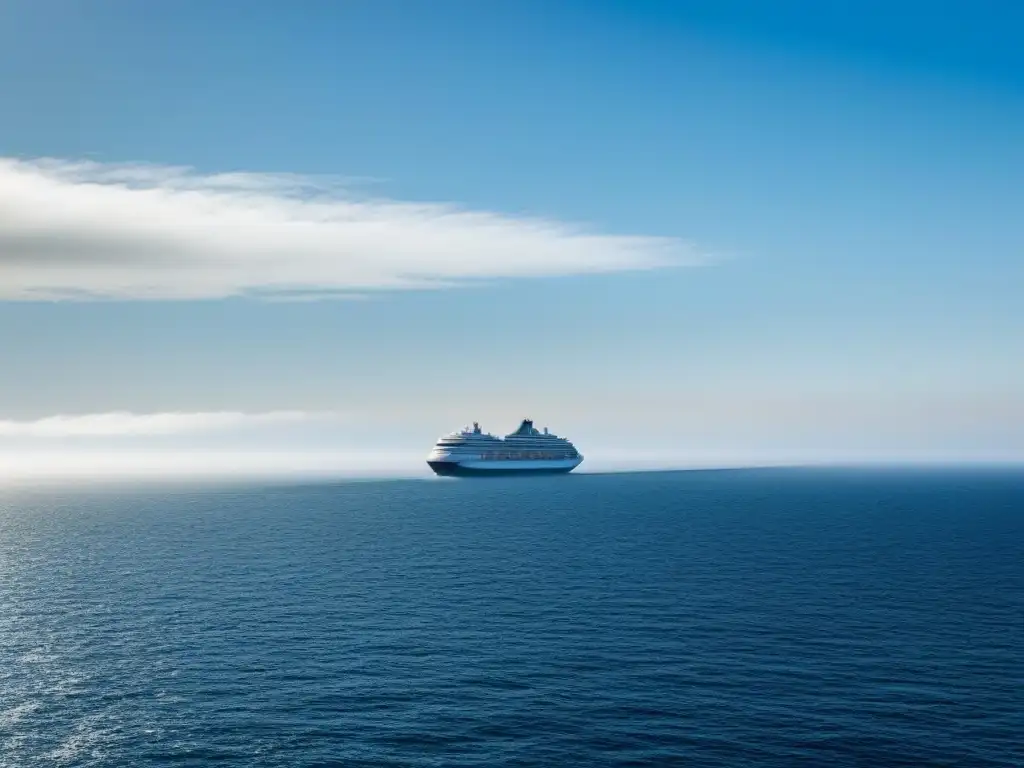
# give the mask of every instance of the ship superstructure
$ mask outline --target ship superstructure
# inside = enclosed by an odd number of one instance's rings
[[[427,459],[428,465],[439,475],[519,474],[562,473],[570,472],[582,462],[583,458],[569,440],[549,432],[546,426],[542,431],[535,428],[532,420],[525,419],[515,431],[502,438],[482,431],[479,424],[474,422],[472,427],[448,434],[439,439]]]

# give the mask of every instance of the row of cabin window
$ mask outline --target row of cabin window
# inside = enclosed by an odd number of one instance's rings
[[[575,453],[568,451],[531,451],[517,452],[495,451],[493,452],[483,452],[481,455],[483,459],[490,460],[508,459],[515,460],[546,460],[575,458]]]

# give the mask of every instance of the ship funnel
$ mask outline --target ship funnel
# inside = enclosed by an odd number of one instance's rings
[[[528,435],[533,434],[533,424],[532,420],[528,419],[524,419],[519,427],[514,434],[523,435]]]

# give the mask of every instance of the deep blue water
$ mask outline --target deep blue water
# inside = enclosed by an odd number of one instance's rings
[[[284,487],[74,488],[0,491],[0,765],[151,766],[540,766],[671,765],[702,766],[1024,766],[1024,472],[901,472],[775,470],[348,483]]]

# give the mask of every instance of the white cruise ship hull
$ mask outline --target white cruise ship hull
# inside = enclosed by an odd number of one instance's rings
[[[454,432],[440,438],[427,458],[427,463],[436,474],[448,476],[554,474],[572,472],[584,459],[568,439],[549,433],[546,427],[542,432],[534,428],[532,420],[524,419],[518,429],[502,438],[482,432],[478,422],[460,432]]]
[[[558,474],[572,472],[582,461],[582,457],[570,459],[540,460],[428,460],[428,464],[435,473],[442,476],[520,475],[529,474]]]

